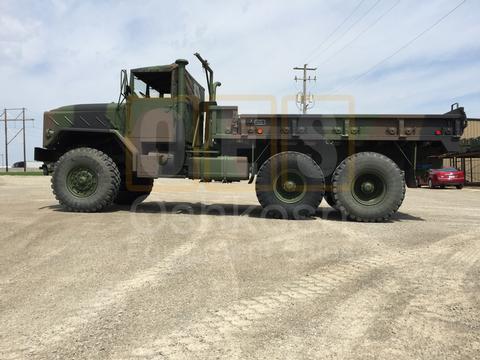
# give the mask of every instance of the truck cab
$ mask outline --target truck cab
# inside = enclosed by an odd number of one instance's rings
[[[131,70],[129,84],[122,88],[123,97],[125,101],[125,112],[127,121],[124,136],[131,141],[137,152],[137,158],[135,170],[138,177],[145,177],[154,178],[164,176],[175,176],[181,174],[185,161],[185,150],[192,147],[193,134],[198,117],[200,104],[204,102],[204,89],[185,69],[187,62],[183,60],[178,60],[172,65],[140,68]]]

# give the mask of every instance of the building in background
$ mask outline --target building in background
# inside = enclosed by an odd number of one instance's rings
[[[465,179],[468,184],[472,184],[480,185],[480,121],[470,120],[468,125],[462,137],[461,142],[463,153],[455,154],[451,154],[444,157],[444,166],[450,166],[458,168],[465,172]]]

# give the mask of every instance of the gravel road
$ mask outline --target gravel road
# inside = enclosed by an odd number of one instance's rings
[[[253,184],[207,184],[182,180],[161,180],[156,182],[153,193],[142,203],[131,208],[117,207],[108,212],[95,214],[78,214],[63,212],[52,196],[48,177],[0,176],[0,359],[266,359],[439,359],[479,359],[480,349],[480,189],[446,190],[409,189],[399,213],[389,223],[367,224],[342,221],[341,216],[322,203],[315,219],[300,221],[265,219],[255,197]]]

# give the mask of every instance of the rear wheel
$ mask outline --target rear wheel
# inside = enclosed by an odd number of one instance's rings
[[[63,207],[69,211],[84,212],[93,212],[100,211],[111,205],[117,195],[120,184],[120,174],[117,166],[113,160],[107,155],[99,150],[84,147],[71,150],[64,154],[55,165],[51,180],[53,192],[56,198]]]
[[[457,189],[461,189],[465,186],[462,184],[458,184],[460,185],[456,185],[456,186]]]
[[[301,218],[313,215],[321,202],[324,192],[325,185],[323,172],[315,161],[307,155],[297,152],[284,152],[275,155],[268,159],[261,167],[258,173],[256,181],[256,191],[258,200],[267,213],[271,213],[275,216],[279,216],[291,218]]]
[[[431,179],[428,179],[428,187],[431,189],[435,188],[434,187],[433,183]]]
[[[392,160],[385,156],[374,152],[363,152],[351,156],[345,159],[336,169],[333,176],[333,197],[337,207],[344,215],[354,220],[367,222],[382,221],[388,220],[398,209],[403,201],[405,193],[405,183],[404,174]]]

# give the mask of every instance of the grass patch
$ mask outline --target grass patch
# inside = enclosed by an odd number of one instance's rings
[[[0,176],[39,176],[43,176],[43,172],[39,171],[32,171],[22,172],[24,171],[18,172],[7,172],[9,173],[2,171],[4,172],[0,172]]]

